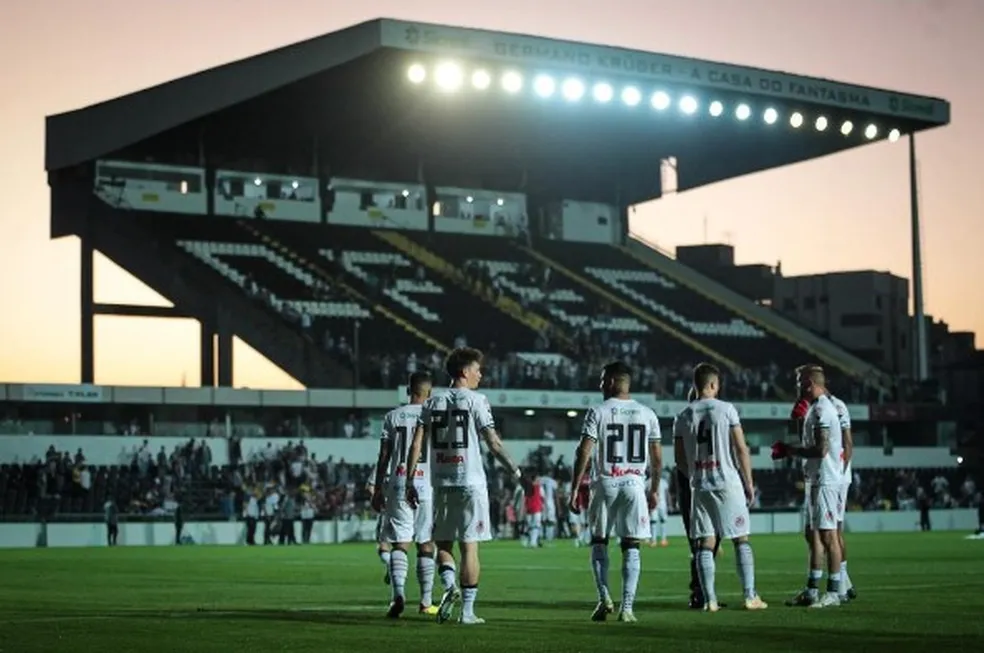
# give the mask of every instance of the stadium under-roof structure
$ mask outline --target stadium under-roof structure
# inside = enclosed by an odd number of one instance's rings
[[[330,383],[337,371],[301,339],[286,349],[274,317],[260,315],[239,300],[219,301],[220,288],[183,276],[190,267],[161,248],[158,227],[121,217],[133,204],[110,205],[93,190],[100,160],[201,168],[201,181],[178,175],[164,187],[202,196],[202,214],[217,215],[217,170],[278,171],[317,179],[316,201],[331,189],[330,179],[414,181],[432,195],[434,186],[521,194],[531,216],[557,199],[625,208],[663,195],[663,167],[672,160],[677,191],[818,157],[881,140],[892,140],[949,123],[949,105],[945,100],[786,73],[612,47],[381,18],[46,120],[46,162],[52,194],[52,236],[80,235],[83,246],[83,381],[92,381],[92,316],[97,313],[190,316],[203,321],[203,380],[231,384],[231,354],[223,344],[235,332],[307,384]],[[674,268],[681,284],[712,295],[735,314],[786,341],[804,343],[807,353],[855,376],[876,371],[853,355],[769,312],[705,288],[699,275]],[[96,305],[92,299],[91,250],[100,250],[176,303],[174,310]],[[671,335],[691,338],[688,346],[730,364],[737,361],[700,343],[701,329],[661,318],[658,314],[633,318]],[[350,299],[410,332],[420,331],[404,317],[336,278]],[[287,255],[283,239],[249,226],[252,236]],[[638,247],[623,222],[621,247]],[[218,378],[211,364],[214,336],[218,334]],[[494,305],[522,323],[515,309]],[[430,347],[443,340],[418,333]],[[297,255],[296,266],[314,265],[305,256]],[[161,201],[156,214],[169,213]]]

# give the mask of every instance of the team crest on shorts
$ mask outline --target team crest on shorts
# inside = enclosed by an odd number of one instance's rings
[[[476,526],[476,530],[480,533],[484,531],[485,525],[483,521],[479,521]]]
[[[833,515],[831,511],[827,511],[825,517],[828,521],[832,521],[833,519]]]
[[[639,523],[641,526],[645,526],[649,524],[649,518],[645,516],[639,518]]]
[[[735,518],[735,526],[739,528],[743,526],[745,522],[745,520],[743,516],[740,515]]]

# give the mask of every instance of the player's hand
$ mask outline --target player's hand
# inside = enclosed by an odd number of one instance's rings
[[[378,512],[382,512],[385,505],[385,498],[380,490],[376,489],[373,493],[371,500],[371,506],[374,511]]]
[[[754,502],[755,492],[754,484],[747,484],[744,489],[747,507],[751,507]]]
[[[788,445],[784,442],[780,441],[776,441],[772,446],[771,456],[772,460],[780,460],[789,457],[790,453]]]
[[[658,506],[659,500],[658,491],[649,491],[647,499],[648,507],[651,513]]]
[[[418,493],[416,487],[412,484],[408,484],[406,491],[405,499],[412,509],[416,509],[419,504],[419,498]]]
[[[570,497],[568,499],[567,506],[571,514],[580,514],[580,507],[578,503],[577,496],[577,491],[571,493]]]

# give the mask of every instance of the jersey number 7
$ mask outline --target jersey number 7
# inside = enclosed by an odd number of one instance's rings
[[[646,427],[641,424],[607,424],[606,429],[606,462],[610,464],[629,463],[637,464],[646,462]]]

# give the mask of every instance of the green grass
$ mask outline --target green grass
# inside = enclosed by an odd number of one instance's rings
[[[645,549],[635,624],[592,623],[587,619],[595,600],[587,549],[576,549],[567,541],[539,550],[526,550],[511,542],[487,545],[483,550],[482,584],[476,612],[489,621],[485,626],[438,625],[414,612],[395,623],[382,618],[390,595],[382,582],[382,567],[370,545],[244,548],[216,547],[0,550],[0,652],[58,651],[160,651],[361,652],[556,651],[565,653],[615,651],[825,651],[956,651],[978,647],[984,632],[984,541],[967,541],[958,533],[850,535],[850,572],[861,596],[854,604],[830,610],[787,609],[781,602],[803,585],[804,550],[799,537],[765,536],[754,539],[760,593],[772,606],[761,614],[729,609],[713,615],[686,610],[687,560],[684,542],[678,539],[665,549]],[[719,595],[735,604],[738,588],[733,553],[728,546],[718,564]],[[620,592],[618,549],[612,546],[612,593]],[[417,597],[412,567],[408,601],[414,605]]]

